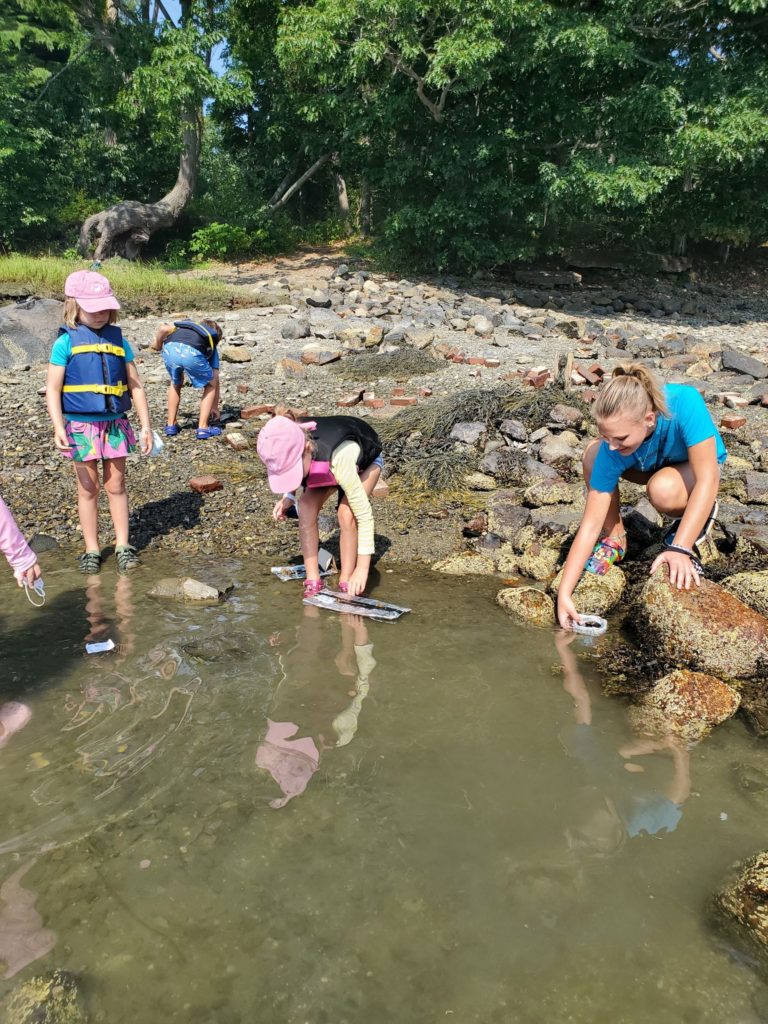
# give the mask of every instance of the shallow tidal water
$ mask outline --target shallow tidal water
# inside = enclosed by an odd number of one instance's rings
[[[496,585],[382,569],[374,595],[415,609],[398,623],[351,620],[301,605],[299,583],[281,583],[249,564],[145,556],[145,567],[119,580],[111,566],[88,582],[54,557],[45,565],[48,601],[41,611],[31,608],[6,574],[1,584],[0,698],[28,703],[32,720],[0,748],[0,960],[18,973],[0,980],[0,999],[33,974],[56,967],[76,973],[90,1021],[306,1024],[420,1024],[439,1021],[603,1024],[749,1024],[768,1019],[768,1000],[761,977],[709,927],[708,901],[734,861],[768,846],[768,792],[742,787],[742,765],[768,771],[768,748],[734,719],[687,754],[691,794],[680,801],[680,768],[669,750],[626,755],[633,738],[622,701],[602,697],[592,660],[579,658],[590,726],[565,690],[552,631],[516,627],[494,603]],[[157,603],[145,595],[156,577],[178,573],[236,580],[230,599],[215,607]],[[119,647],[112,653],[87,656],[85,642],[111,638]]]

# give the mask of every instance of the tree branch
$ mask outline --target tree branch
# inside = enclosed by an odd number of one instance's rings
[[[437,103],[431,100],[425,93],[425,80],[411,67],[403,64],[398,56],[391,52],[385,52],[384,57],[392,65],[396,72],[400,72],[404,74],[416,83],[416,92],[419,99],[437,122],[443,122],[443,112],[448,94],[455,80],[449,80],[443,87]]]
[[[301,188],[306,182],[331,159],[332,153],[328,151],[316,160],[314,164],[288,189],[283,194],[277,201],[268,205],[267,212],[272,213],[286,205],[290,200]]]

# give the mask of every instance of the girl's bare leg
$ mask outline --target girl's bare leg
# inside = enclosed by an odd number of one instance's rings
[[[311,580],[320,580],[320,572],[318,562],[319,533],[318,524],[318,517],[323,504],[335,488],[311,488],[303,491],[298,501],[299,529],[300,540],[306,573],[306,579]]]
[[[86,462],[73,462],[77,481],[78,503],[78,513],[86,551],[99,551],[98,530],[98,500],[100,486],[98,472],[98,460],[93,460]]]
[[[128,544],[129,529],[129,514],[127,494],[125,488],[125,458],[103,459],[103,483],[108,496],[111,516],[115,530],[116,546],[124,546]]]
[[[338,514],[338,519],[340,530],[340,551],[341,563],[340,582],[347,582],[355,569],[357,560],[357,551],[358,535],[357,522],[345,496],[339,505]],[[371,465],[361,475],[361,482],[369,498],[380,477],[381,469],[378,465]]]
[[[170,383],[168,388],[167,399],[167,424],[171,426],[176,424],[181,398],[181,392],[183,385],[183,381],[178,384]]]
[[[209,424],[209,420],[216,401],[216,385],[212,382],[205,386],[201,400],[198,427],[200,429],[206,429]]]

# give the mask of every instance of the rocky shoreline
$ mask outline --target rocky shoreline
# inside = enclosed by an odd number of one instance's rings
[[[222,380],[223,437],[202,442],[195,440],[197,401],[190,390],[182,397],[182,431],[156,459],[132,458],[128,474],[133,537],[148,564],[154,548],[286,561],[300,552],[294,527],[271,523],[272,497],[254,447],[259,428],[277,402],[317,415],[343,412],[367,417],[384,438],[388,495],[376,501],[377,554],[389,563],[419,562],[445,574],[498,576],[500,605],[519,622],[552,627],[559,572],[584,506],[579,453],[595,431],[588,411],[601,379],[618,363],[639,359],[665,380],[691,384],[701,391],[728,447],[717,525],[702,554],[708,578],[697,592],[678,594],[659,576],[649,580],[648,566],[659,550],[664,525],[638,486],[621,485],[629,540],[629,559],[602,578],[586,577],[574,593],[580,611],[613,615],[610,635],[591,650],[606,675],[605,690],[632,698],[633,725],[642,733],[671,732],[690,744],[738,711],[761,737],[768,733],[768,305],[761,295],[737,295],[711,285],[685,288],[664,279],[637,287],[586,281],[574,273],[531,272],[523,280],[468,289],[450,281],[399,282],[330,264],[314,274],[266,275],[253,282],[254,308],[204,311],[224,325]],[[42,300],[0,308],[0,491],[26,533],[41,547],[57,544],[78,552],[79,540],[72,470],[54,450],[44,403],[45,364],[40,358],[60,319],[60,303]],[[719,916],[750,932],[768,964],[768,868],[763,854],[714,902]],[[160,318],[123,318],[123,330],[135,347],[156,427],[163,427],[167,379],[160,357],[147,348]],[[323,542],[334,551],[334,515],[321,520]],[[214,477],[219,489],[192,489],[191,478]]]

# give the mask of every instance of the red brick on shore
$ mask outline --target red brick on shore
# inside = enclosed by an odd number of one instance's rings
[[[722,427],[729,430],[736,430],[745,425],[747,421],[746,417],[733,413],[722,417],[721,422]]]
[[[214,476],[209,475],[189,479],[189,485],[192,490],[201,494],[209,493],[223,489],[223,483]]]
[[[263,404],[259,405],[254,405],[241,409],[240,418],[246,420],[256,418],[262,415],[274,413],[275,408],[275,404]]]

